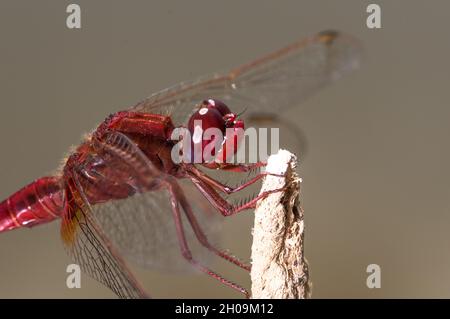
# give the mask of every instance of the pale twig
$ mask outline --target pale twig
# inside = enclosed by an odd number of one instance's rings
[[[304,257],[304,228],[303,211],[299,204],[299,197],[301,180],[295,171],[297,157],[286,150],[280,150],[278,153],[269,157],[266,169],[268,173],[284,175],[284,177],[269,175],[264,179],[261,192],[283,188],[284,190],[270,195],[266,198],[258,202],[255,212],[255,220],[253,232],[251,279],[252,281],[252,298],[291,298],[300,299],[310,297],[310,288],[308,264]]]

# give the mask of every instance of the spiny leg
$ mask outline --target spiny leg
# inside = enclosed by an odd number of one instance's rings
[[[246,202],[242,203],[238,205],[234,205],[230,203],[225,199],[218,194],[211,184],[206,181],[195,176],[189,176],[191,180],[194,184],[199,190],[208,200],[216,209],[218,209],[223,216],[230,216],[240,212],[247,209],[252,209],[256,207],[256,203],[261,199],[265,198],[269,195],[275,193],[283,191],[285,187],[263,192],[251,199]]]
[[[182,222],[178,201],[171,185],[169,189],[170,191],[170,195],[172,210],[175,222],[178,240],[180,245],[181,252],[184,258],[195,267],[199,270],[209,275],[227,286],[232,288],[244,294],[249,299],[249,294],[246,289],[226,279],[217,273],[211,270],[194,259],[187,243]]]
[[[238,172],[248,172],[255,169],[266,166],[268,164],[260,161],[255,163],[249,164],[242,164],[220,163],[213,162],[209,163],[203,163],[202,166],[203,166],[210,169],[219,169],[223,171]]]
[[[188,201],[187,201],[183,191],[177,186],[173,185],[173,191],[176,195],[182,207],[185,212],[189,222],[197,238],[202,245],[209,250],[220,257],[250,272],[251,266],[242,262],[237,258],[228,253],[217,248],[210,244],[206,236],[198,222],[193,211],[191,206]]]
[[[252,185],[264,177],[268,175],[280,177],[284,177],[282,175],[270,173],[260,173],[244,183],[236,187],[232,187],[228,185],[224,184],[217,180],[209,176],[203,172],[193,165],[188,167],[188,171],[195,175],[197,177],[202,180],[206,183],[223,192],[229,195],[230,194],[235,193],[244,189]]]

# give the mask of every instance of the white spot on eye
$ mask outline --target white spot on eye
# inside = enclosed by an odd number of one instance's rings
[[[215,101],[213,99],[209,99],[208,102],[210,104],[213,106],[215,106]]]
[[[202,126],[196,126],[194,129],[194,133],[192,139],[195,144],[201,143],[202,141],[202,135],[203,131],[201,127]]]
[[[199,110],[199,114],[201,115],[205,115],[208,111],[208,108],[202,108]]]

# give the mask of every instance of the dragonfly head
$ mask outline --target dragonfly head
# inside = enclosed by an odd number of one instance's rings
[[[189,118],[188,127],[191,137],[191,159],[197,163],[210,163],[214,161],[220,163],[224,163],[229,159],[237,152],[241,136],[243,136],[244,122],[238,119],[238,115],[232,112],[226,104],[216,99],[207,99],[202,102],[194,114]]]

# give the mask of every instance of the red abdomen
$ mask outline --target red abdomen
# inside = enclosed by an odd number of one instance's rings
[[[60,184],[60,179],[56,177],[43,177],[26,186],[12,195],[0,204],[0,232],[24,226],[31,227],[35,225],[48,222],[60,217],[63,212],[63,191]]]

